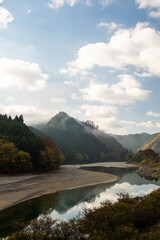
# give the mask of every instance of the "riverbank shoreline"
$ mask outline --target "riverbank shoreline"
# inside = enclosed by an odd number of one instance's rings
[[[0,176],[0,211],[25,201],[31,199],[44,195],[64,190],[77,188],[105,183],[116,182],[120,177],[113,175],[109,174],[100,172],[86,171],[78,168],[83,167],[96,167],[94,166],[125,168],[133,167],[136,165],[131,164],[127,164],[124,162],[105,162],[103,163],[98,163],[78,165],[63,165],[57,170],[52,172],[40,174],[36,175],[37,174],[30,174],[22,176]]]
[[[153,168],[146,166],[137,166],[139,167],[137,171],[137,173],[141,176],[147,178],[145,179],[154,180],[160,181],[160,167],[151,167]]]

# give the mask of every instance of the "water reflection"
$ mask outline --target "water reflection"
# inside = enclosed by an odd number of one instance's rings
[[[43,214],[39,217],[50,216],[54,219],[68,220],[76,216],[84,209],[92,208],[100,206],[102,202],[108,200],[113,202],[117,201],[119,197],[118,194],[121,193],[129,193],[130,197],[142,196],[146,195],[159,188],[160,184],[155,181],[149,181],[135,173],[128,173],[123,176],[118,182],[110,185],[102,185],[91,188],[93,189],[83,188],[74,190],[66,191],[61,192],[58,197],[58,201],[55,207],[45,214]]]
[[[0,212],[0,237],[4,237],[19,229],[12,228],[13,224],[17,220],[26,224],[28,224],[31,220],[39,217],[50,216],[55,219],[66,220],[76,216],[84,209],[86,209],[100,206],[101,202],[108,200],[113,202],[117,201],[118,197],[117,193],[129,193],[131,197],[142,196],[147,194],[159,188],[160,184],[154,181],[149,181],[135,173],[128,173],[124,172],[124,169],[119,169],[117,174],[122,177],[118,182],[94,186],[90,186],[76,189],[68,190],[57,193],[51,194],[44,196],[31,200],[25,202]],[[103,171],[109,171],[113,173],[116,170],[112,168],[113,169],[103,169]],[[96,171],[99,169],[93,169]]]

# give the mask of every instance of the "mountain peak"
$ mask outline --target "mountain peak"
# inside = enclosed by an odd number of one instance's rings
[[[56,115],[55,114],[55,118],[57,116],[62,117],[67,117],[65,116],[70,117],[68,114],[62,111],[61,111]]]
[[[44,127],[45,129],[45,127],[49,128],[47,127],[65,128],[69,125],[75,124],[76,120],[70,116],[66,113],[61,111],[62,112],[60,112],[53,117],[51,119]]]
[[[96,127],[92,121],[82,122],[70,116],[64,112],[60,112],[52,118],[41,130],[52,139],[57,145],[61,150],[65,158],[65,164],[86,163],[100,161],[118,161],[125,160],[125,156],[126,152],[124,148],[111,136],[101,131]]]

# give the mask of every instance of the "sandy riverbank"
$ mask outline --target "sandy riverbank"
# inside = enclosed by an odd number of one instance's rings
[[[118,177],[110,174],[98,172],[86,171],[79,169],[79,167],[92,166],[115,167],[119,167],[123,168],[135,166],[132,164],[127,164],[123,162],[111,162],[109,163],[98,163],[82,165],[65,165],[61,166],[59,170],[53,172],[36,175],[13,176],[9,177],[4,176],[0,176],[0,210],[2,210],[9,207],[29,199],[37,197],[46,194],[52,193],[63,190],[67,189],[76,188],[83,186],[93,185],[101,183],[113,182],[118,180]]]

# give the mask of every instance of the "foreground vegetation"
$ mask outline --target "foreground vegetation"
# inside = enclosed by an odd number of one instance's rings
[[[46,137],[41,138],[30,131],[30,130],[24,123],[22,115],[16,116],[13,120],[10,116],[4,115],[0,115],[0,173],[11,173],[35,171],[47,171],[58,168],[60,164],[62,155],[57,147],[52,140]]]
[[[68,222],[62,222],[54,220],[50,218],[41,219],[33,220],[29,226],[24,228],[23,230],[14,234],[7,239],[10,240],[77,240],[85,240],[83,239],[93,240],[158,240],[160,235],[160,227],[156,227],[160,220],[160,189],[153,192],[149,195],[145,197],[141,197],[131,198],[126,194],[120,194],[118,202],[113,204],[108,201],[102,204],[102,206],[98,208],[86,210],[83,212],[81,218],[72,219]]]

